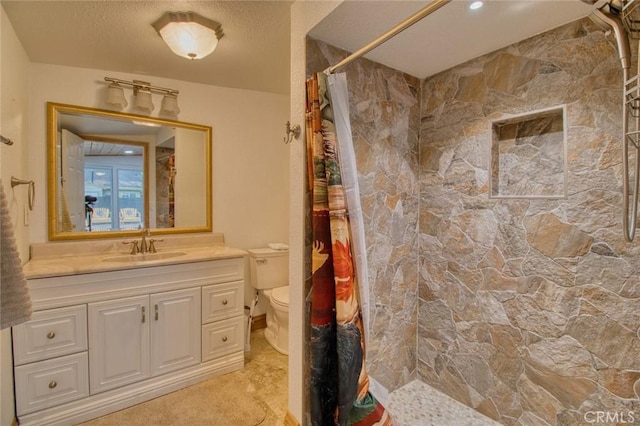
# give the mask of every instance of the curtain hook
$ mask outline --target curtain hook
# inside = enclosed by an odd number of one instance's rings
[[[296,124],[295,125],[291,125],[289,121],[286,122],[286,127],[285,131],[286,135],[284,139],[284,144],[288,144],[293,141],[292,140],[293,138],[298,139],[299,135],[300,135],[301,129],[300,125]]]

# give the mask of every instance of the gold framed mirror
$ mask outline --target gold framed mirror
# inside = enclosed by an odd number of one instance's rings
[[[121,237],[139,235],[142,229],[149,229],[153,235],[212,231],[212,194],[211,127],[165,119],[49,102],[47,106],[48,216],[48,240],[65,240]]]

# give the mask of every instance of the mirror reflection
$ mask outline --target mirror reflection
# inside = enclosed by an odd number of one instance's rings
[[[141,229],[150,228],[154,234],[211,231],[211,127],[162,119],[53,103],[48,103],[49,153],[49,240],[110,237],[139,233]]]
[[[143,145],[123,144],[112,142],[100,142],[84,139],[84,180],[82,186],[84,193],[84,216],[80,224],[74,223],[73,229],[81,229],[80,226],[84,226],[86,231],[95,232],[118,230],[143,229],[146,223],[145,219],[147,210],[146,205],[147,194],[145,190],[144,179],[146,174],[144,170],[147,146]],[[67,156],[61,155],[63,191],[68,180],[65,176],[65,160]],[[63,129],[62,146],[65,147],[65,133],[69,132]],[[67,198],[67,204],[75,206],[80,203],[71,203]],[[72,220],[75,215],[71,214]]]

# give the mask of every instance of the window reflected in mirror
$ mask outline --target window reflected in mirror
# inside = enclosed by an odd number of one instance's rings
[[[85,141],[84,183],[85,205],[85,230],[91,232],[97,232],[119,230],[145,229],[145,201],[144,178],[145,150],[145,145],[126,145],[117,143]]]

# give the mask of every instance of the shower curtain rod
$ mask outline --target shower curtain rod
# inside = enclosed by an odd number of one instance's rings
[[[452,0],[434,0],[422,9],[363,47],[350,55],[338,63],[326,69],[324,73],[332,74],[332,73],[364,55],[406,29],[432,13],[451,1]]]

